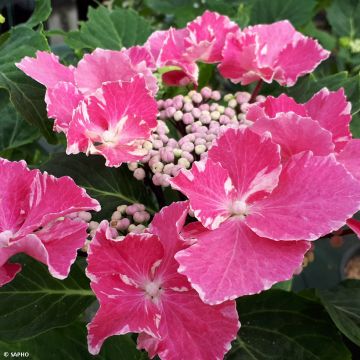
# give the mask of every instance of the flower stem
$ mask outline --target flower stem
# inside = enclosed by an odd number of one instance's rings
[[[263,82],[263,81],[261,78],[258,82],[251,95],[251,97],[249,101],[249,103],[251,103],[255,102],[255,100],[261,89]]]

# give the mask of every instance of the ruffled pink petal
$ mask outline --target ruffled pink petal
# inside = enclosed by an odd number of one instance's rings
[[[144,45],[152,55],[154,59],[157,68],[172,67],[177,67],[178,69],[173,69],[163,74],[161,79],[169,86],[185,86],[192,82],[196,84],[198,79],[199,71],[194,59],[187,56],[186,54],[185,39],[189,34],[187,29],[180,29],[178,30],[171,28],[169,30],[163,31],[156,31],[149,37],[145,45]]]
[[[280,52],[285,48],[288,43],[292,41],[296,33],[296,30],[288,20],[283,20],[269,24],[263,24],[254,26],[250,26],[244,29],[244,32],[251,34],[256,34],[257,38],[258,46],[258,50],[256,54],[258,60],[259,66],[263,67],[268,66],[272,68],[278,57]]]
[[[67,133],[72,117],[74,111],[83,97],[72,83],[68,82],[58,82],[57,85],[52,88],[47,89],[45,100],[47,104],[47,110],[48,116],[55,119],[54,126],[54,131]]]
[[[311,118],[318,121],[322,127],[328,130],[332,133],[334,142],[336,146],[336,151],[340,151],[351,138],[349,126],[351,119],[351,104],[347,101],[343,87],[336,91],[329,91],[326,87],[312,97],[308,102],[304,104],[308,114]]]
[[[291,278],[297,268],[301,265],[304,255],[309,248],[309,243],[304,241],[295,241],[289,242],[281,241],[277,242],[272,240],[260,237],[250,230],[243,221],[234,218],[228,220],[217,229],[212,231],[205,230],[197,235],[197,243],[188,248],[181,251],[176,255],[176,259],[180,264],[179,272],[187,276],[193,287],[199,294],[202,300],[210,304],[217,304],[229,299],[234,299],[239,296],[253,294],[269,288],[275,283]]]
[[[322,48],[316,40],[303,36],[298,35],[294,37],[294,40],[285,47],[279,54],[275,65],[276,71],[274,79],[284,86],[293,86],[299,77],[312,72],[322,61],[327,59],[330,55],[330,52]]]
[[[151,70],[146,67],[139,68],[138,57],[133,54],[135,62],[133,64],[126,51],[118,51],[97,49],[90,54],[86,54],[79,63],[75,72],[75,77],[76,83],[80,91],[86,95],[92,95],[106,82],[129,81],[139,73],[143,75],[145,80],[146,86],[153,96],[156,94],[157,90],[156,79],[152,74]]]
[[[229,34],[222,52],[223,59],[218,68],[220,72],[225,78],[229,78],[233,83],[241,83],[242,85],[246,85],[255,81],[262,79],[267,82],[272,82],[273,72],[270,67],[260,67],[257,61],[257,53],[259,50],[259,46],[256,34],[243,32],[239,35]]]
[[[163,247],[156,236],[149,234],[129,234],[124,241],[115,240],[111,229],[107,221],[102,221],[98,230],[89,247],[89,252],[87,272],[88,277],[94,282],[101,281],[102,277],[114,274],[122,274],[131,279],[138,281],[152,274],[152,266],[163,257],[164,251]]]
[[[231,211],[232,201],[236,199],[237,193],[234,187],[228,172],[220,164],[213,162],[210,158],[206,161],[194,162],[191,170],[182,170],[175,178],[171,180],[171,185],[176,189],[184,193],[189,198],[192,210],[194,211],[195,215],[202,223],[206,227],[210,229],[215,229],[225,220],[231,215]]]
[[[119,166],[124,162],[140,160],[146,154],[141,141],[149,138],[152,130],[156,125],[157,105],[155,99],[151,97],[145,87],[144,79],[137,76],[129,82],[116,82],[104,84],[97,96],[91,96],[87,101],[83,101],[74,113],[67,136],[68,144],[67,153],[75,153],[82,152],[102,155],[107,159],[106,166]]]
[[[15,162],[11,162],[5,159],[0,158],[0,176],[1,180],[0,193],[0,247],[8,245],[10,239],[17,231],[26,218],[26,214],[29,210],[29,191],[32,183],[36,175],[36,171],[31,171],[27,169],[25,161]]]
[[[351,139],[345,146],[341,152],[337,155],[337,159],[356,179],[360,181],[360,139]]]
[[[230,33],[235,33],[240,31],[238,25],[230,20],[228,17],[208,10],[187,25],[187,30],[189,31],[189,35],[185,38],[186,50],[187,54],[197,60],[210,63],[220,62],[222,58],[222,50],[224,46],[226,37]]]
[[[158,336],[158,324],[161,318],[159,310],[152,301],[145,298],[145,294],[143,290],[131,284],[130,285],[123,281],[119,275],[110,275],[101,279],[101,282],[97,283],[92,282],[91,286],[97,297],[100,303],[100,307],[94,318],[88,325],[88,348],[90,353],[94,355],[98,354],[103,343],[108,337],[115,335],[120,335],[132,332],[145,332],[150,335]]]
[[[360,202],[360,193],[359,182],[353,178],[335,158],[332,154],[327,156],[315,156],[310,152],[306,152],[294,156],[286,163],[280,176],[278,187],[265,199],[261,200],[250,207],[248,215],[245,220],[252,230],[260,236],[278,240],[314,240],[341,227],[359,208]]]
[[[348,219],[346,222],[346,224],[350,229],[354,231],[356,235],[360,238],[360,221],[356,219],[352,218],[353,219]]]
[[[67,67],[61,64],[58,57],[52,53],[50,53],[43,51],[37,51],[35,58],[28,57],[24,57],[20,62],[15,64],[15,65],[27,75],[34,79],[48,88],[54,88],[59,81],[74,83],[74,70],[73,66]]]
[[[12,281],[15,277],[21,270],[21,265],[16,263],[7,263],[0,267],[0,287]]]
[[[129,234],[123,241],[115,240],[107,221],[103,221],[90,245],[89,250],[87,274],[92,281],[91,286],[100,302],[100,308],[93,320],[88,326],[89,333],[88,337],[89,351],[93,354],[97,354],[103,342],[107,337],[132,332],[145,332],[151,335],[158,336],[158,329],[161,316],[160,309],[145,292],[146,283],[154,278],[155,272],[164,254],[163,248],[157,236],[149,234]]]
[[[281,94],[279,97],[275,98],[269,95],[264,102],[256,103],[250,106],[246,114],[246,119],[254,121],[262,117],[272,118],[276,118],[278,113],[283,113],[292,112],[303,117],[309,116],[308,115],[304,105],[296,103],[293,98],[289,97],[285,94]]]
[[[281,156],[284,161],[293,155],[301,152],[310,150],[316,155],[328,155],[334,151],[334,146],[332,140],[332,136],[330,132],[320,127],[319,123],[307,117],[302,117],[292,112],[287,113],[280,113],[275,119],[271,120],[265,117],[257,120],[250,129],[261,136],[263,134],[267,131],[271,133],[272,141],[281,146]]]
[[[216,144],[211,148],[208,154],[209,158],[215,162],[219,162],[228,172],[233,184],[237,191],[239,200],[249,200],[251,195],[251,200],[259,199],[272,191],[277,184],[279,175],[281,170],[280,161],[280,150],[279,146],[273,143],[269,137],[265,136],[260,136],[248,129],[240,130],[229,129],[218,139]]]
[[[26,235],[42,226],[44,226],[50,222],[68,214],[80,211],[94,210],[99,211],[100,206],[97,200],[93,199],[87,194],[85,190],[77,186],[71,178],[66,176],[60,178],[56,178],[46,173],[43,174],[39,171],[35,169],[36,173],[36,177],[32,183],[30,191],[29,205],[29,210],[26,215],[26,218],[19,231],[17,236]]]
[[[148,49],[144,46],[133,46],[129,48],[122,50],[129,58],[134,66],[139,70],[147,68],[154,70],[156,69],[154,59]]]
[[[142,336],[138,344],[139,348],[144,348],[150,351],[150,355],[157,353],[161,359],[165,360],[192,359],[202,360],[215,359],[222,359],[227,351],[231,349],[231,341],[235,339],[237,332],[240,327],[236,310],[235,302],[231,301],[226,302],[220,305],[210,306],[203,303],[194,290],[185,294],[180,291],[172,291],[167,294],[166,299],[163,303],[163,310],[166,315],[162,319],[160,326],[161,341],[151,340],[147,337]]]
[[[52,276],[62,280],[67,277],[70,271],[70,267],[74,262],[77,256],[77,250],[83,246],[87,237],[87,226],[84,222],[71,220],[66,218],[45,226],[40,230],[32,234],[29,234],[10,243],[10,245],[0,249],[0,264],[3,264],[12,256],[19,253],[24,253],[45,264],[48,268]]]

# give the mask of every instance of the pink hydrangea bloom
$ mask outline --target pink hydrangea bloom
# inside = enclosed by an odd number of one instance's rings
[[[180,85],[184,86],[192,82],[197,84],[198,74],[198,67],[196,62],[216,63],[222,60],[222,52],[225,42],[226,36],[231,33],[236,33],[240,31],[238,25],[233,22],[226,16],[222,16],[215,12],[205,11],[203,15],[198,17],[193,21],[187,24],[186,28],[180,29],[171,28],[165,31],[157,31],[152,34],[146,42],[145,46],[151,53],[158,68],[170,67],[168,71],[163,74],[163,80],[166,84],[176,86]]]
[[[310,150],[319,155],[325,155],[334,151],[339,152],[351,139],[351,135],[349,126],[351,119],[351,105],[347,100],[342,88],[336,91],[330,91],[325,87],[317,93],[307,102],[303,104],[296,103],[294,99],[283,94],[276,98],[268,96],[264,102],[255,104],[250,107],[246,115],[247,119],[255,122],[252,128],[255,132],[261,133],[265,131],[270,131],[274,137],[274,141],[279,143],[288,152],[296,153],[303,150]],[[293,136],[298,138],[296,142]],[[334,144],[329,145],[329,141]]]
[[[274,80],[283,85],[290,86],[294,85],[299,77],[311,72],[318,66],[320,62],[328,58],[331,53],[322,48],[316,40],[307,37],[296,31],[292,25],[286,20],[267,25],[259,25],[247,27],[241,33],[229,34],[222,53],[223,59],[219,67],[221,74],[235,83],[240,83],[244,85],[261,79],[266,82],[270,83]]]
[[[96,49],[93,53],[85,55],[76,68],[72,66],[67,67],[59,63],[58,57],[51,53],[42,51],[38,51],[35,58],[25,57],[21,62],[16,64],[18,68],[37,81],[46,86],[47,90],[45,98],[47,105],[48,116],[55,119],[54,126],[54,131],[67,133],[69,127],[72,120],[73,113],[81,100],[90,96],[94,96],[101,87],[103,83],[113,81],[129,81],[139,74],[144,76],[146,87],[154,97],[158,89],[156,78],[151,74],[154,67],[153,59],[148,51],[142,47],[137,46],[125,50],[119,51]]]
[[[225,44],[225,40],[228,34],[233,33],[235,34],[240,32],[239,26],[227,17],[208,10],[187,25],[188,34],[185,40],[186,53],[189,58],[208,63],[216,63],[222,61],[222,51]]]
[[[67,154],[83,152],[87,154],[100,154],[106,157],[106,166],[119,166],[124,162],[140,160],[147,152],[142,146],[142,142],[150,137],[151,132],[157,125],[156,117],[157,113],[157,105],[155,100],[146,90],[144,77],[137,76],[128,82],[110,82],[103,85],[96,94],[82,101],[74,113],[67,135],[68,141]]]
[[[130,234],[120,241],[114,240],[112,231],[107,222],[102,222],[98,231],[90,246],[87,273],[91,280],[91,286],[100,303],[100,308],[88,327],[88,336],[89,352],[97,355],[104,340],[110,336],[134,332],[140,333],[137,347],[146,349],[151,357],[158,355],[164,360],[187,359],[221,359],[230,348],[230,343],[236,336],[239,325],[234,301],[229,301],[217,306],[209,306],[202,302],[185,277],[177,272],[178,264],[174,258],[174,253],[189,246],[179,235],[188,211],[187,202],[181,202],[164,208],[155,216],[147,234]]]
[[[87,236],[87,223],[72,220],[65,215],[84,210],[100,210],[100,206],[97,201],[89,197],[84,190],[79,187],[68,177],[57,178],[37,170],[29,170],[24,161],[18,162],[11,162],[0,158],[0,174],[2,181],[0,192],[1,201],[0,212],[0,286],[12,280],[21,269],[21,265],[9,263],[8,260],[15,254],[24,253],[47,265],[51,274],[56,278],[63,279],[68,275],[71,264],[75,261],[77,250],[83,246]]]
[[[215,304],[241,295],[252,294],[268,288],[276,282],[290,278],[301,263],[304,255],[309,248],[309,244],[306,240],[313,240],[342,226],[351,215],[356,212],[360,204],[359,184],[336,160],[333,154],[322,156],[315,156],[312,152],[306,151],[290,156],[286,163],[281,165],[280,146],[272,142],[269,132],[261,136],[248,129],[239,130],[229,129],[221,136],[210,150],[206,159],[194,164],[191,170],[182,170],[178,176],[170,181],[174,188],[180,190],[189,198],[191,207],[195,215],[204,227],[202,233],[197,227],[194,237],[195,244],[179,252],[176,257],[180,265],[179,272],[187,276],[192,285],[206,303]]]

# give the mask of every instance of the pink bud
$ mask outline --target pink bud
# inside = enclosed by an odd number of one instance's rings
[[[122,219],[117,222],[116,229],[122,231],[127,230],[130,224],[130,220],[128,218],[124,218]]]
[[[161,110],[159,113],[159,118],[162,119],[166,119],[167,115],[166,117],[166,110]]]
[[[262,95],[257,95],[255,100],[257,101],[255,102],[264,102],[266,99],[266,97]]]
[[[172,106],[173,104],[173,100],[171,99],[166,99],[164,103],[164,107],[165,107],[167,108]]]
[[[218,91],[213,91],[211,97],[213,100],[218,101],[221,99],[221,93]]]
[[[212,103],[209,109],[210,111],[214,111],[218,110],[218,104],[217,103],[213,103],[213,105]]]
[[[206,144],[206,140],[202,138],[197,138],[195,141],[195,145],[204,145]]]
[[[224,114],[228,116],[229,117],[231,117],[235,115],[235,110],[232,108],[228,107],[226,108],[225,109]]]
[[[163,172],[164,174],[171,175],[172,173],[172,172],[174,165],[173,163],[168,163],[170,164],[166,164],[164,167]]]
[[[201,110],[199,108],[195,108],[192,110],[192,114],[195,118],[199,118],[201,114]]]
[[[134,172],[133,175],[136,179],[141,181],[142,180],[145,178],[146,174],[145,175],[145,170],[142,168],[141,167],[137,168]]]
[[[202,98],[201,94],[196,92],[196,93],[193,94],[191,98],[193,102],[198,104],[202,102],[203,99]]]
[[[182,167],[179,165],[174,165],[173,169],[172,170],[172,175],[173,177],[177,176]]]
[[[211,117],[208,111],[204,111],[200,116],[200,118],[199,119],[202,124],[209,124],[211,120]]]
[[[188,102],[184,104],[183,110],[187,112],[191,112],[192,111],[194,107],[192,103]]]
[[[225,115],[221,115],[219,119],[220,124],[228,124],[230,122],[230,118],[229,117]]]
[[[157,101],[157,105],[159,110],[161,110],[163,108],[164,104],[164,100],[161,99]]]
[[[173,106],[178,110],[180,110],[183,106],[183,98],[180,94],[180,96],[176,96],[173,100]]]
[[[161,159],[165,162],[169,163],[174,161],[174,154],[172,148],[168,147],[167,147],[160,149],[160,153]]]
[[[151,167],[156,163],[160,161],[160,155],[155,155],[157,156],[153,156],[149,161],[149,166]]]
[[[246,113],[248,110],[250,106],[250,104],[248,103],[243,103],[240,107],[241,111],[244,113]]]
[[[160,140],[164,143],[162,144],[166,144],[167,143],[169,139],[167,135],[160,135]]]
[[[169,118],[173,117],[173,116],[177,110],[176,109],[176,108],[172,106],[167,108],[166,109],[166,116]]]
[[[194,161],[194,157],[193,156],[190,152],[186,151],[183,151],[182,156],[184,158],[190,162],[190,163]],[[191,143],[193,145],[193,149],[196,147]]]
[[[168,140],[167,146],[171,148],[174,148],[178,146],[178,143],[175,139],[171,138]]]
[[[185,113],[182,118],[183,123],[187,125],[190,124],[192,124],[194,122],[194,118],[192,114],[190,113]]]
[[[250,98],[251,98],[251,94],[246,92],[238,92],[236,95],[236,101],[240,104],[246,103],[249,102]]]
[[[201,94],[205,99],[206,97],[206,99],[211,97],[212,93],[212,91],[209,87],[205,87],[201,89]]]
[[[203,111],[209,111],[210,107],[209,104],[201,104],[199,107],[200,110]]]
[[[129,205],[126,210],[126,214],[128,215],[132,215],[139,210],[137,204],[132,204],[134,205]]]
[[[90,222],[90,221],[92,217],[90,212],[83,211],[79,211],[81,212],[78,212],[78,217],[81,219],[86,222]]]
[[[154,185],[159,186],[161,186],[161,174],[159,173],[155,173],[153,177],[152,176],[152,181]]]

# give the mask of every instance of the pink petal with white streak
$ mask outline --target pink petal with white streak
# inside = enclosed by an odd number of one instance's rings
[[[55,119],[54,126],[54,131],[67,133],[72,117],[74,111],[83,97],[72,83],[66,82],[58,82],[56,86],[48,89],[45,96],[45,100],[47,104],[47,110],[48,116]]]
[[[233,184],[236,189],[239,200],[247,201],[251,196],[251,200],[258,199],[272,191],[277,184],[280,171],[281,171],[280,158],[280,149],[278,145],[274,144],[268,136],[260,136],[248,129],[242,130],[229,129],[222,135],[212,147],[208,154],[209,158],[215,162],[219,162],[223,168],[227,170],[229,174]]]
[[[337,159],[355,178],[360,181],[360,139],[351,139],[345,146],[341,152],[337,155]]]
[[[304,241],[278,242],[258,236],[248,228],[244,222],[233,217],[224,223],[218,229],[211,231],[205,230],[197,236],[197,243],[177,254],[176,259],[180,264],[179,272],[187,276],[192,285],[197,291],[204,302],[211,304],[217,304],[229,299],[234,299],[239,296],[253,294],[269,288],[275,283],[291,278],[297,268],[301,265],[304,255],[309,248],[309,243]]]
[[[216,229],[225,220],[231,215],[232,202],[236,200],[237,194],[228,172],[220,164],[213,162],[210,158],[206,161],[194,162],[191,170],[182,170],[174,179],[170,180],[171,185],[176,189],[184,193],[189,198],[191,207],[194,212],[196,217],[201,221],[204,226],[210,229]]]
[[[75,77],[76,83],[80,91],[86,95],[92,95],[106,82],[129,81],[137,75],[142,74],[145,80],[147,88],[153,96],[157,93],[158,87],[157,89],[156,79],[152,74],[151,70],[146,67],[140,69],[137,67],[139,58],[134,52],[135,62],[133,63],[129,56],[128,50],[120,51],[97,49],[90,54],[86,54],[79,63],[75,72]]]
[[[322,127],[326,129],[332,133],[334,142],[336,146],[337,151],[341,150],[351,138],[349,126],[351,119],[351,104],[347,101],[343,87],[336,91],[329,91],[326,87],[314,95],[308,102],[304,104],[309,116],[313,119],[318,121]]]
[[[308,116],[305,108],[303,104],[298,104],[293,98],[289,97],[285,94],[281,94],[280,96],[276,98],[269,95],[264,102],[256,103],[250,106],[246,114],[246,118],[249,120],[255,121],[259,118],[263,117],[272,118],[276,118],[278,113],[282,113],[293,112],[298,115],[305,117]]]
[[[272,141],[281,146],[281,154],[282,160],[286,160],[293,155],[301,152],[310,150],[316,155],[328,155],[334,151],[334,146],[332,140],[332,134],[328,131],[320,127],[319,123],[307,117],[302,117],[292,112],[288,113],[281,113],[273,120],[264,117],[259,119],[251,126],[251,130],[260,135],[264,134],[267,131],[271,133]]]
[[[275,70],[274,79],[284,86],[293,86],[296,82],[298,78],[312,72],[321,62],[329,57],[330,53],[329,51],[323,49],[316,40],[297,34],[292,42],[287,45],[279,54],[276,63],[274,64]]]
[[[17,67],[30,77],[48,88],[55,87],[59,81],[74,83],[74,70],[73,66],[67,67],[61,64],[58,57],[52,53],[50,53],[43,51],[37,51],[35,58],[28,57],[24,57],[20,62],[15,64]]]
[[[222,359],[227,351],[231,349],[231,341],[236,338],[236,334],[240,327],[236,310],[235,302],[229,301],[219,305],[214,306],[210,306],[202,302],[195,291],[191,290],[185,294],[181,292],[171,291],[167,293],[163,302],[163,310],[166,315],[160,323],[160,331],[161,339],[157,347],[156,351],[161,359],[166,360],[193,359],[199,360]],[[147,346],[154,352],[154,344],[147,342]],[[144,346],[144,340],[138,344]]]
[[[335,159],[334,155],[322,156],[315,156],[310,152],[294,155],[286,164],[280,176],[278,187],[266,198],[252,205],[245,220],[252,230],[260,236],[278,240],[314,240],[341,227],[360,207],[360,184]]]
[[[189,36],[185,38],[186,52],[195,59],[206,62],[213,63],[221,61],[222,57],[222,50],[224,46],[226,37],[230,33],[236,33],[240,30],[237,24],[233,22],[226,16],[221,15],[217,13],[206,10],[202,15],[198,17],[187,25],[187,29],[189,32]]]

